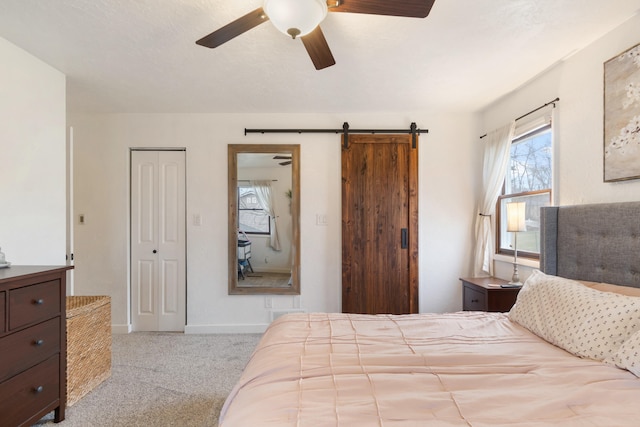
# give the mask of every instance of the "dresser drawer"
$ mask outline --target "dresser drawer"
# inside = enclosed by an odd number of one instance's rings
[[[487,306],[486,301],[486,294],[469,286],[463,286],[463,310],[468,311],[485,311]]]
[[[9,291],[9,330],[13,330],[29,324],[48,319],[60,313],[61,295],[60,280],[53,280],[12,290]]]
[[[4,362],[0,365],[0,381],[21,372],[30,367],[46,359],[56,353],[60,352],[60,318],[57,317],[45,322],[7,336],[0,340],[0,353]]]
[[[2,419],[2,425],[10,426],[23,425],[25,420],[29,421],[32,414],[36,414],[49,407],[53,408],[59,399],[60,388],[59,361],[59,355],[56,355],[30,369],[0,384],[0,412]]]

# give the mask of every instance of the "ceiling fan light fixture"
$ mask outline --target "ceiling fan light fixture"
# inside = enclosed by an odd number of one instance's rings
[[[314,30],[327,15],[327,5],[326,0],[265,0],[263,8],[266,14],[277,29],[293,38],[305,36]]]

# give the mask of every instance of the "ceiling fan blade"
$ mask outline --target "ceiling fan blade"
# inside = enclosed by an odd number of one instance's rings
[[[284,166],[289,165],[293,162],[291,161],[286,161],[284,162],[280,162],[279,165]]]
[[[301,37],[303,43],[317,71],[336,64],[328,44],[319,25],[318,27],[306,36]]]
[[[259,8],[232,22],[204,37],[195,42],[197,44],[206,47],[213,48],[217,47],[230,40],[253,28],[269,19],[264,12],[262,8]]]
[[[289,160],[293,158],[291,156],[287,156],[277,155],[273,157],[273,159],[284,160]]]
[[[435,1],[436,0],[327,0],[328,10],[332,12],[344,12],[408,17],[425,18],[429,13]]]

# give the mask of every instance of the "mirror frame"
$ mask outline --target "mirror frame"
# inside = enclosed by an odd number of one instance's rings
[[[300,144],[228,144],[228,205],[229,209],[228,220],[228,295],[258,295],[262,294],[279,295],[300,295],[300,226],[299,222],[300,202]],[[292,286],[287,288],[275,287],[244,287],[238,286],[237,258],[237,243],[238,237],[237,228],[238,220],[237,191],[238,179],[237,175],[238,169],[238,156],[242,153],[284,153],[291,154],[292,190],[291,206],[292,226]]]

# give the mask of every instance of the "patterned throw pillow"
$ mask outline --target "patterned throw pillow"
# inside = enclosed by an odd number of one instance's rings
[[[606,363],[614,365],[620,368],[628,370],[638,377],[640,377],[640,331],[632,335],[629,339],[624,342],[617,352],[605,360]]]
[[[527,280],[519,294],[516,303],[509,313],[509,318],[551,343],[581,357],[603,360],[613,355],[631,335],[640,329],[640,298],[598,291],[584,286],[578,282],[560,277],[547,275],[536,270]]]

